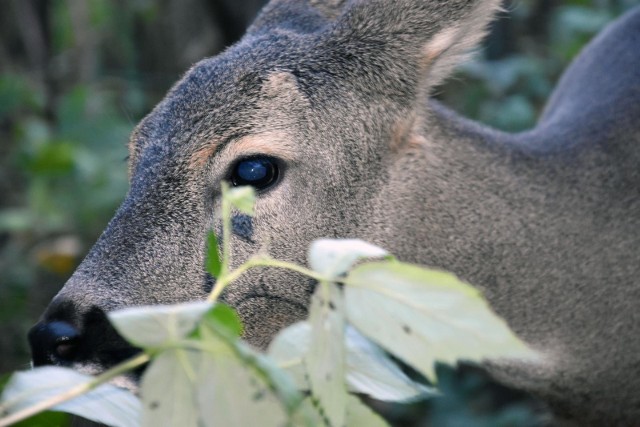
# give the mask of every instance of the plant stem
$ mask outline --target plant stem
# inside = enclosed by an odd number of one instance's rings
[[[283,268],[291,270],[312,278],[320,282],[337,282],[319,274],[314,271],[290,262],[276,260],[269,258],[258,257],[250,259],[235,270],[220,277],[216,282],[214,288],[206,300],[211,303],[215,303],[222,292],[230,284],[251,268],[260,266],[265,267]]]
[[[220,277],[224,277],[229,273],[230,257],[231,224],[231,205],[227,195],[229,191],[229,186],[224,181],[222,184],[222,190],[221,211],[223,235],[222,244],[222,257]]]
[[[247,264],[249,264],[253,267],[258,266],[262,266],[280,268],[288,269],[299,273],[312,278],[320,282],[339,282],[339,280],[332,279],[324,276],[312,270],[306,268],[294,263],[272,259],[256,258],[248,260]]]
[[[216,282],[214,288],[207,298],[207,302],[215,303],[220,295],[227,286],[252,267],[250,261],[243,264],[235,270],[230,273],[227,273],[221,276]]]
[[[57,405],[86,393],[120,375],[144,364],[150,360],[150,355],[143,353],[119,364],[99,375],[90,381],[86,383],[78,385],[61,394],[59,394],[47,399],[0,419],[0,427],[5,427],[18,422],[39,413],[52,408]]]

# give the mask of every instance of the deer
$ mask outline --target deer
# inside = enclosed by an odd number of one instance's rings
[[[541,358],[534,360],[487,360],[485,369],[501,383],[530,393],[548,403],[559,421],[575,425],[635,425],[640,419],[640,217],[640,11],[637,7],[604,30],[577,58],[562,77],[534,129],[509,134],[469,120],[431,98],[431,94],[480,41],[501,3],[497,0],[273,0],[266,5],[241,40],[220,55],[197,62],[131,134],[129,148],[130,191],[101,236],[29,334],[34,365],[68,365],[85,372],[101,372],[136,352],[110,328],[106,313],[129,306],[176,303],[204,299],[216,282],[204,269],[206,233],[220,226],[219,210],[222,180],[233,186],[250,185],[258,192],[254,217],[233,214],[231,265],[239,265],[264,247],[272,257],[305,265],[307,246],[316,238],[359,238],[388,249],[400,260],[450,271],[481,290],[493,308]],[[317,283],[293,271],[256,267],[223,292],[222,300],[236,309],[245,326],[244,339],[263,350],[279,330],[306,317],[309,299]]]

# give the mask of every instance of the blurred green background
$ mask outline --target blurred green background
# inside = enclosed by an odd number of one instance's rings
[[[131,128],[158,102],[171,84],[196,60],[215,54],[238,38],[264,2],[257,0],[5,0],[0,18],[0,273],[0,374],[28,366],[29,358],[26,333],[102,231],[127,190],[126,146]],[[505,130],[518,131],[532,127],[562,70],[589,40],[610,21],[640,0],[514,0],[505,2],[506,10],[494,24],[490,35],[476,59],[460,68],[457,75],[437,91],[436,96],[463,114]],[[516,415],[477,421],[476,426],[521,425],[527,415]],[[473,375],[460,379],[453,373],[443,374],[466,393],[477,393]],[[469,414],[461,413],[458,425],[467,426]]]

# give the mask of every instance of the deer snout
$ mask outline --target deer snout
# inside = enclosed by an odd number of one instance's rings
[[[74,360],[80,335],[79,331],[72,325],[63,321],[53,321],[51,322],[41,322],[32,327],[29,333],[28,337],[32,353],[32,358],[34,366],[55,365],[69,366]]]
[[[97,306],[82,307],[63,296],[58,296],[51,303],[41,321],[30,330],[28,337],[34,366],[53,365],[72,367],[90,373],[98,373],[136,354],[140,350],[133,347],[120,337],[108,321],[105,311]]]

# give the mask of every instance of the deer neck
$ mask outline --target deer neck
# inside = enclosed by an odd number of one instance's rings
[[[404,260],[453,271],[472,283],[482,286],[494,277],[495,258],[500,247],[510,240],[514,229],[518,229],[524,213],[520,200],[526,196],[516,182],[524,179],[513,166],[513,154],[518,142],[514,136],[492,130],[467,120],[434,102],[419,127],[419,134],[411,136],[412,143],[396,154],[389,169],[388,179],[376,200],[374,211],[375,236],[384,236],[383,243]]]

